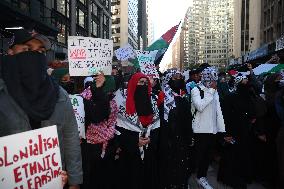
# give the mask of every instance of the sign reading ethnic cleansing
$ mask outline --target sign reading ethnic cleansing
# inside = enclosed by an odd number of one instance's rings
[[[44,128],[25,132],[0,138],[0,189],[33,189],[37,188],[52,189],[62,189],[62,180],[60,174],[62,169],[59,142],[56,126],[53,126]]]
[[[69,95],[69,97],[71,101],[78,126],[79,136],[80,138],[84,138],[85,140],[85,115],[83,99],[81,96],[77,95]]]
[[[144,51],[136,50],[138,60],[141,72],[146,75],[148,76],[152,76],[154,78],[159,78],[159,75],[155,66],[155,63],[154,63],[156,55],[158,51],[157,50],[153,51]]]
[[[106,75],[111,75],[112,66],[113,50],[113,42],[112,40],[96,38],[89,37],[73,36],[68,36],[68,51],[69,71],[71,76],[89,76],[94,75],[101,71]]]

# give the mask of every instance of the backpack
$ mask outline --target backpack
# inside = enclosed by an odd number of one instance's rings
[[[204,91],[200,88],[201,87],[197,85],[196,87],[197,87],[200,93],[201,100],[202,99],[204,99]],[[193,114],[193,118],[194,118],[197,112],[197,111],[196,107],[195,110]]]

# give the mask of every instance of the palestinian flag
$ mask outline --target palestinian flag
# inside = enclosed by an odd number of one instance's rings
[[[155,59],[155,65],[158,65],[162,59],[163,56],[167,50],[175,35],[179,27],[180,23],[179,24],[173,27],[164,34],[156,41],[144,50],[149,51],[159,50],[158,51],[158,52]],[[138,61],[137,58],[133,61],[133,63],[135,67],[139,67]]]

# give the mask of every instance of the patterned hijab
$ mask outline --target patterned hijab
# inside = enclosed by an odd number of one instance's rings
[[[210,86],[213,81],[217,81],[218,79],[218,72],[217,68],[213,67],[208,67],[204,69],[201,74],[202,75],[201,80],[202,83],[205,87],[210,88]]]
[[[171,69],[167,71],[166,74],[163,79],[163,87],[165,95],[164,104],[164,118],[167,122],[170,110],[176,107],[175,102],[175,101],[174,97],[179,95],[175,93],[174,92],[168,84],[172,77],[177,74],[181,74],[181,72],[176,69]]]

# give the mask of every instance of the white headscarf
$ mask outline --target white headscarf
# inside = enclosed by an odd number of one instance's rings
[[[88,82],[93,82],[94,79],[91,77],[86,77],[84,80],[84,88],[86,84]]]

